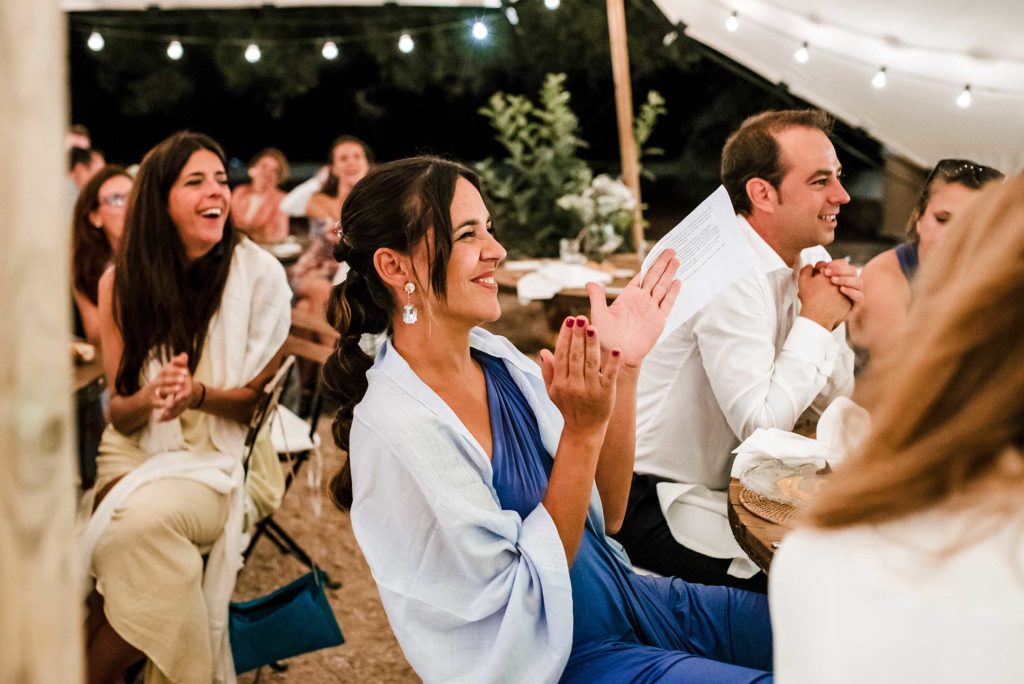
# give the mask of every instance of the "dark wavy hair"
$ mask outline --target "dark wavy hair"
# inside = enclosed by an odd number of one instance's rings
[[[720,169],[722,182],[728,192],[735,211],[743,215],[749,215],[752,207],[746,188],[747,182],[754,178],[762,178],[778,190],[787,171],[776,136],[783,131],[795,127],[819,129],[827,136],[832,134],[834,122],[824,111],[812,109],[796,110],[766,111],[745,119],[737,130],[730,135],[723,148]]]
[[[190,158],[198,150],[208,150],[216,155],[227,168],[223,149],[211,137],[183,130],[166,139],[147,153],[139,169],[127,209],[123,248],[116,264],[114,291],[115,319],[124,339],[124,349],[116,380],[116,390],[124,396],[139,390],[140,370],[152,350],[172,355],[187,351],[190,371],[194,372],[203,348],[210,320],[218,308],[227,278],[234,246],[238,239],[228,216],[221,242],[208,253],[190,264],[168,209],[169,192]]]
[[[352,143],[357,144],[362,147],[369,166],[372,168],[374,164],[374,156],[370,147],[363,141],[355,136],[347,135],[342,135],[335,139],[330,145],[327,162],[329,168],[333,167],[333,160],[334,150],[340,145],[344,143]],[[320,191],[331,197],[337,197],[339,190],[339,179],[331,170]]]
[[[335,350],[326,363],[323,372],[325,396],[338,404],[332,427],[333,438],[339,448],[348,451],[354,407],[362,400],[368,386],[366,375],[374,360],[358,346],[362,334],[379,334],[388,331],[398,304],[374,267],[373,258],[379,248],[388,248],[407,254],[433,230],[433,253],[428,255],[429,280],[433,291],[443,303],[447,290],[446,271],[452,247],[452,227],[450,209],[458,179],[464,178],[480,191],[480,183],[476,173],[457,163],[435,157],[419,156],[379,165],[356,184],[345,201],[342,212],[342,238],[334,249],[335,259],[349,263],[350,269],[345,280],[333,288],[328,305],[328,321],[341,334]],[[333,502],[344,511],[352,505],[352,483],[349,459],[331,481],[330,489]]]
[[[103,184],[112,178],[122,176],[131,180],[131,176],[123,167],[115,165],[107,165],[97,172],[82,189],[76,200],[72,215],[72,262],[73,286],[94,304],[97,304],[98,283],[101,276],[113,258],[112,248],[104,231],[94,226],[88,216],[99,208],[99,191]]]

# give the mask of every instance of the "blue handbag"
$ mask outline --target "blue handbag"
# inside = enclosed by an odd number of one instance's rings
[[[241,673],[269,663],[324,648],[344,644],[344,638],[323,590],[323,572],[314,570],[267,595],[249,601],[229,604],[229,635],[236,673]]]

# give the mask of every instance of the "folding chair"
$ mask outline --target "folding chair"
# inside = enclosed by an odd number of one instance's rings
[[[285,496],[302,467],[313,455],[318,454],[320,439],[316,432],[322,401],[320,377],[320,368],[333,351],[333,346],[295,335],[300,331],[318,332],[320,339],[338,336],[327,324],[300,312],[293,312],[293,333],[287,337],[284,348],[291,359],[299,358],[314,368],[312,387],[308,388],[310,395],[304,404],[309,406],[308,417],[303,419],[284,406],[278,406],[276,416],[271,423],[271,437],[279,457],[289,465],[285,480]],[[265,535],[278,549],[282,554],[292,554],[307,567],[321,569],[326,587],[334,589],[341,587],[326,574],[320,564],[315,563],[307,551],[275,520],[273,514],[258,522],[244,555],[248,559],[260,537]]]
[[[249,464],[255,442],[267,421],[278,409],[280,397],[290,373],[295,364],[295,356],[288,355],[271,380],[266,383],[262,389],[249,423],[244,445],[244,455],[243,464],[246,475],[248,474]]]

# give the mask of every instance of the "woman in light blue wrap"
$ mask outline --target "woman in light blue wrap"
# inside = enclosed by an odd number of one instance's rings
[[[771,637],[766,599],[760,594],[635,575],[622,549],[606,536],[622,523],[633,465],[637,376],[642,360],[658,338],[679,291],[674,254],[665,252],[642,279],[638,275],[610,307],[600,286],[590,284],[591,315],[567,318],[553,352],[542,351],[540,368],[506,341],[477,327],[500,317],[495,271],[506,254],[494,236],[476,175],[462,166],[435,158],[419,157],[381,165],[355,186],[345,203],[336,258],[350,264],[349,276],[331,295],[329,318],[342,337],[325,370],[327,389],[340,404],[333,426],[335,441],[350,453],[348,465],[331,483],[337,504],[350,509],[356,537],[369,563],[394,632],[412,667],[427,682],[763,682],[771,680]],[[391,333],[373,361],[358,346],[362,333]]]

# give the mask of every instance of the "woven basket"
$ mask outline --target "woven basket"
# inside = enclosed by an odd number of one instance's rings
[[[743,487],[739,493],[739,501],[748,511],[761,518],[770,522],[786,526],[791,526],[799,512],[797,508],[791,505],[777,502]]]

